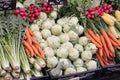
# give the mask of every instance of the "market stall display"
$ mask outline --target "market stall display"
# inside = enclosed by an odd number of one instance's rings
[[[16,3],[16,9],[14,10],[7,11],[7,16],[1,15],[0,24],[0,80],[10,80],[14,79],[18,80],[22,79],[26,79],[28,80],[33,79],[33,80],[38,78],[42,80],[49,80],[49,79],[53,80],[67,78],[67,77],[71,78],[78,77],[82,79],[92,76],[96,76],[94,75],[97,74],[101,76],[100,74],[102,70],[106,74],[113,70],[115,72],[119,70],[120,56],[120,16],[119,5],[116,1],[111,4],[112,0],[108,1],[100,0],[71,0],[67,1],[64,5],[50,5],[48,2],[50,1],[41,0],[43,1],[31,0],[18,0]],[[2,14],[2,10],[1,12],[0,14]]]

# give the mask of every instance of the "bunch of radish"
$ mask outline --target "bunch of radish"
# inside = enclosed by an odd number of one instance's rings
[[[21,9],[17,9],[16,8],[15,13],[17,16],[20,16],[24,19],[22,20],[26,20],[28,13],[27,13],[25,8],[19,8]]]
[[[47,3],[49,2],[44,2],[42,10],[47,14],[51,12],[52,10],[53,12],[53,7],[52,6]]]
[[[27,19],[27,16],[30,21],[31,22],[35,21],[34,20],[39,18],[40,16],[40,12],[42,11],[46,13],[47,14],[49,14],[52,10],[53,12],[53,7],[52,6],[47,3],[49,2],[44,2],[43,7],[41,8],[39,8],[34,5],[33,4],[28,7],[29,8],[24,8],[16,9],[15,12],[16,15],[22,17],[24,21],[25,20]]]
[[[28,7],[27,10],[27,11],[29,14],[30,21],[33,22],[35,19],[40,17],[41,8],[37,8],[36,6],[32,5]]]
[[[96,8],[88,8],[85,12],[84,14],[88,17],[86,18],[93,19],[94,19],[96,14],[99,14],[97,15],[102,16],[104,13],[108,13],[112,12],[112,5],[108,4],[110,5],[107,4],[103,4],[103,5],[95,7]]]

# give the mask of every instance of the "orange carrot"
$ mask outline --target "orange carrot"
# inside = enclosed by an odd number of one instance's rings
[[[120,46],[119,46],[116,48],[120,50]]]
[[[100,49],[98,49],[99,54],[102,58],[103,54],[103,49],[101,47]]]
[[[35,40],[32,38],[32,43],[34,44],[38,44],[39,46],[39,43]]]
[[[29,34],[28,28],[25,33],[27,38],[30,45],[32,44],[31,37],[30,32]]]
[[[25,34],[24,36],[24,40],[28,39],[27,38]]]
[[[36,35],[32,32],[30,28],[28,28],[28,30],[31,36],[35,37]]]
[[[88,32],[85,32],[85,36],[89,38],[93,44],[94,43],[98,48],[102,48],[100,44],[99,44],[90,36]]]
[[[101,46],[102,46],[102,41],[101,43],[100,37],[97,33],[96,36],[97,37],[99,41]]]
[[[24,40],[23,43],[26,48],[30,51],[32,57],[34,54],[33,50],[29,44],[29,43]]]
[[[90,29],[92,28],[88,29],[88,32],[91,37],[100,45],[99,39],[98,39],[92,29]]]
[[[39,45],[35,45],[36,48],[40,54],[40,57],[44,59],[45,59],[45,56],[43,51],[40,47]]]
[[[102,57],[104,58],[101,58],[106,66],[109,65],[108,61],[106,57]]]
[[[110,40],[113,46],[115,46],[116,47],[120,45],[118,44],[114,41],[112,41],[114,40],[110,38]]]
[[[107,34],[104,29],[101,29],[101,32],[103,36],[105,41],[107,44],[107,46],[110,51],[110,52],[114,53],[115,52],[111,42]]]
[[[110,57],[109,56],[109,51],[107,47],[107,44],[106,44],[104,39],[102,35],[100,35],[100,37],[103,47],[103,49],[106,54],[106,56]]]
[[[96,57],[97,57],[99,61],[102,66],[106,66],[105,65],[102,60],[100,56],[99,57],[99,53],[96,53]]]
[[[25,51],[29,57],[31,57],[30,52],[27,48],[24,48]]]
[[[40,56],[39,52],[38,51],[34,45],[31,45],[32,49],[33,49],[34,53],[35,54],[39,56]]]
[[[119,39],[118,41],[117,39],[112,33],[108,32],[107,33],[110,39],[112,39],[116,44],[120,45]]]

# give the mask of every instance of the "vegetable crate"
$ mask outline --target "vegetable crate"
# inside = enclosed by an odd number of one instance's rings
[[[56,77],[51,75],[50,71],[51,70],[47,71],[48,75],[41,77],[34,77],[30,79],[33,80],[99,80],[97,79],[102,80],[108,79],[111,80],[119,80],[120,79],[119,74],[120,76],[120,64],[115,64],[117,65],[113,65],[106,67],[101,68],[94,70],[88,71],[75,73],[71,74],[64,75]]]

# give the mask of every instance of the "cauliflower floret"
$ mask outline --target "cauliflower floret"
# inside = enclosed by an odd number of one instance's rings
[[[85,36],[83,36],[79,38],[79,44],[83,45],[81,46],[85,46],[89,43],[89,39]]]
[[[56,36],[61,34],[62,32],[62,26],[61,26],[57,24],[56,23],[53,27],[52,25],[51,31],[53,35],[57,35]]]
[[[97,62],[93,60],[88,61],[90,62],[86,62],[87,69],[89,70],[93,70],[97,69]]]
[[[95,54],[97,50],[97,48],[95,44],[91,43],[90,43],[85,46],[85,50],[91,51],[92,54]]]
[[[86,61],[90,61],[92,59],[92,55],[91,51],[83,51],[81,54],[81,58]]]

